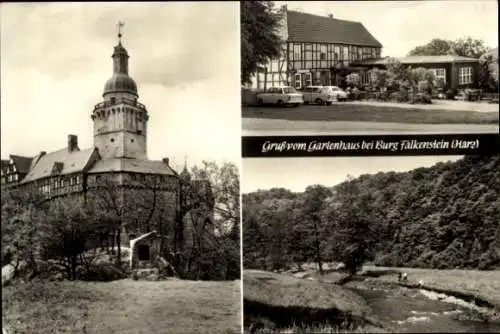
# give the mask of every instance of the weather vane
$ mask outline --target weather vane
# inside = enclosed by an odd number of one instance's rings
[[[119,42],[121,42],[122,32],[121,34],[121,29],[124,25],[125,24],[121,21],[118,21],[118,25],[117,23],[118,29],[118,34]]]

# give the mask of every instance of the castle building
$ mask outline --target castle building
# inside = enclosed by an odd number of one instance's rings
[[[77,135],[68,135],[66,147],[53,152],[41,152],[33,157],[10,155],[10,160],[2,160],[1,167],[2,187],[38,190],[50,199],[71,194],[82,195],[109,201],[109,211],[116,210],[121,217],[123,227],[119,237],[123,245],[142,234],[155,230],[162,238],[166,238],[166,244],[181,244],[184,252],[190,251],[198,225],[205,226],[212,223],[214,202],[211,185],[207,179],[192,179],[186,165],[180,175],[171,167],[168,158],[160,160],[149,160],[147,154],[147,128],[150,117],[146,106],[140,103],[137,85],[129,75],[128,64],[129,56],[121,41],[122,34],[118,33],[119,41],[112,54],[113,66],[112,77],[104,84],[103,100],[95,105],[90,116],[93,123],[94,147],[79,149]],[[141,251],[145,260],[148,256],[147,252]],[[118,207],[113,208],[113,202]]]

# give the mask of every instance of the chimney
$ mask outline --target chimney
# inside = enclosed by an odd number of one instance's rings
[[[68,152],[70,152],[70,153],[74,151],[79,150],[78,147],[78,139],[76,135],[74,135],[70,134],[69,136],[68,134],[68,144],[67,149],[68,147]]]
[[[332,19],[334,18],[333,14],[328,14],[328,17]]]
[[[162,160],[164,164],[169,165],[169,158],[163,158]]]

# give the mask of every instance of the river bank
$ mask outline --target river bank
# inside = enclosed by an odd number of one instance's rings
[[[249,329],[250,324],[260,324],[264,332],[270,329],[274,332],[290,333],[321,332],[335,333],[358,332],[483,332],[500,332],[500,316],[498,310],[491,303],[472,294],[466,294],[462,291],[453,291],[449,294],[443,293],[444,289],[438,289],[419,285],[411,282],[399,284],[393,269],[383,271],[379,277],[372,273],[365,276],[361,275],[352,280],[346,280],[341,287],[352,292],[363,299],[362,303],[366,314],[370,314],[370,320],[353,322],[344,315],[340,317],[337,311],[335,318],[344,322],[334,322],[325,310],[316,310],[313,314],[325,315],[324,323],[320,324],[316,321],[311,322],[311,314],[304,312],[293,312],[274,298],[274,309],[279,311],[266,314],[265,309],[261,307],[262,312],[256,314],[254,307],[249,307],[251,303],[245,293],[245,329]],[[309,271],[284,274],[282,276],[293,276],[298,281],[306,282],[310,286],[321,285],[326,289],[338,289],[338,281],[345,279],[345,274],[334,272],[321,276],[316,273]],[[314,295],[306,289],[302,291],[294,291],[289,288],[287,293],[295,293],[295,300],[314,300]],[[278,313],[281,319],[293,317],[294,323],[279,321],[274,317]],[[272,286],[276,290],[280,290],[280,286]]]
[[[375,316],[392,332],[470,332],[493,333],[500,332],[500,319],[494,315],[496,311],[487,307],[482,307],[470,302],[446,294],[434,292],[421,287],[417,288],[371,280],[350,282],[345,286],[364,298],[375,312]]]

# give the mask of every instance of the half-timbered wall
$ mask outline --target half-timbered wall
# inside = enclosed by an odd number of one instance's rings
[[[257,88],[266,88],[280,86],[289,85],[299,88],[309,85],[332,85],[331,68],[336,68],[340,66],[348,67],[351,62],[377,58],[381,57],[381,48],[341,44],[321,43],[306,43],[288,42],[282,49],[283,58],[271,60],[266,67],[267,72],[261,73],[257,79]]]

